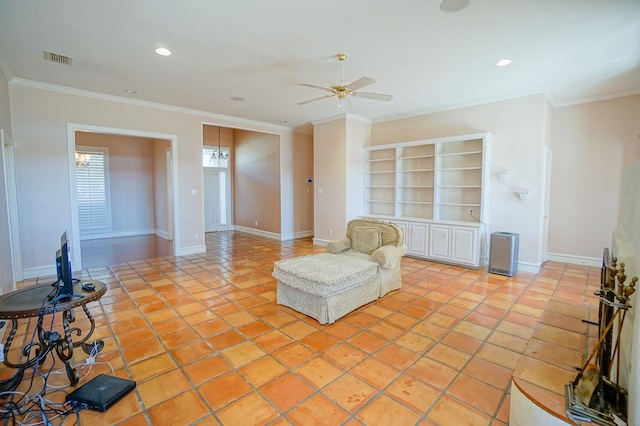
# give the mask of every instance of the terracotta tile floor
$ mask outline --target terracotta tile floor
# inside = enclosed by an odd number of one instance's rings
[[[309,239],[281,242],[238,232],[207,233],[207,253],[174,258],[163,257],[83,270],[82,277],[104,281],[109,286],[106,295],[89,306],[96,321],[95,336],[104,339],[105,346],[92,367],[78,366],[83,383],[101,372],[134,379],[138,388],[105,413],[81,411],[78,422],[87,425],[253,425],[257,424],[370,425],[507,425],[512,375],[525,393],[563,413],[563,385],[574,377],[595,337],[595,329],[580,320],[597,318],[597,305],[592,293],[599,288],[599,268],[548,262],[538,274],[520,273],[512,278],[405,257],[403,261],[403,288],[357,310],[330,325],[320,325],[316,321],[275,303],[276,289],[271,273],[275,260],[324,251]],[[9,356],[19,356],[16,346],[33,332],[34,320],[21,326]],[[46,398],[58,403],[70,389],[48,389]],[[65,371],[59,362],[47,361],[39,370]],[[66,375],[50,375],[50,385],[67,385]],[[18,390],[27,390],[33,374],[28,372]],[[22,282],[21,286],[51,281],[51,277]],[[84,361],[87,356],[77,349],[74,354],[76,363]],[[10,369],[0,368],[0,378],[10,377]],[[37,375],[31,390],[43,388]],[[79,312],[77,324],[89,326]]]

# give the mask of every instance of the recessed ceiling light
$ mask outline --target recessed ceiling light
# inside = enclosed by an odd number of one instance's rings
[[[502,67],[510,65],[512,62],[512,60],[510,59],[505,58],[500,60],[494,64],[499,67]]]
[[[126,89],[123,91],[129,94],[137,94],[138,92],[136,90],[130,89]]]
[[[468,6],[470,0],[442,0],[440,7],[441,11],[448,13],[454,13],[459,11],[463,9]]]
[[[169,56],[173,53],[171,51],[163,47],[159,47],[155,49],[155,51],[156,53],[162,56]]]
[[[288,120],[279,120],[279,123],[283,124],[287,124],[288,122]]]
[[[230,97],[230,100],[234,101],[241,102],[245,101],[245,98],[237,96],[234,96]]]

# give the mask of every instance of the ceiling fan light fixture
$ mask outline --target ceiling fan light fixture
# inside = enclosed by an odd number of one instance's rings
[[[374,79],[364,76],[347,84],[344,80],[343,65],[347,55],[344,53],[339,53],[335,56],[340,62],[340,82],[334,83],[327,87],[315,84],[307,83],[300,83],[300,85],[322,90],[329,93],[323,96],[298,103],[298,105],[303,105],[323,99],[332,97],[336,97],[341,101],[350,97],[355,97],[358,95],[361,97],[381,101],[390,101],[393,97],[390,95],[367,92],[359,92],[359,89],[375,83]]]
[[[467,7],[469,3],[469,0],[443,0],[440,5],[440,11],[447,13],[454,13],[459,11]]]

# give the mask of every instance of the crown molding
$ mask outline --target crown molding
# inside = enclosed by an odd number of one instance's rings
[[[552,104],[554,108],[558,108],[571,106],[594,102],[596,102],[614,99],[630,96],[638,95],[640,94],[640,90],[627,90],[599,96],[574,100],[573,101],[559,102]]]
[[[312,121],[311,123],[313,126],[330,122],[335,121],[339,119],[352,120],[359,121],[365,123],[370,124],[374,121],[366,117],[351,113],[343,113],[331,116],[318,120]]]
[[[279,134],[283,132],[291,132],[293,129],[287,126],[277,125],[269,123],[200,110],[134,99],[68,87],[19,78],[12,78],[8,83],[12,85],[33,88],[65,94],[130,105],[184,114],[202,116],[215,121],[220,125],[224,123],[235,128],[266,132],[271,131]]]

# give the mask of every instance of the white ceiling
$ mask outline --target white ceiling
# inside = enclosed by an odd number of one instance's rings
[[[345,82],[367,75],[377,81],[363,90],[394,95],[390,103],[356,98],[346,105],[348,111],[375,121],[544,92],[555,105],[640,92],[640,0],[471,0],[468,7],[456,13],[442,13],[439,0],[192,0],[186,1],[164,0],[0,0],[0,65],[9,79],[23,79],[233,116],[296,127],[341,113],[335,98],[298,106],[299,102],[324,95],[323,91],[298,85],[303,82],[327,86],[340,80],[340,65],[334,54],[345,51],[349,56],[344,65]],[[43,50],[73,57],[72,67],[43,60]],[[154,48],[161,45],[170,49],[174,55],[165,58],[154,53]],[[499,69],[494,63],[507,56],[514,64]],[[232,101],[230,97],[243,97],[244,102]]]

